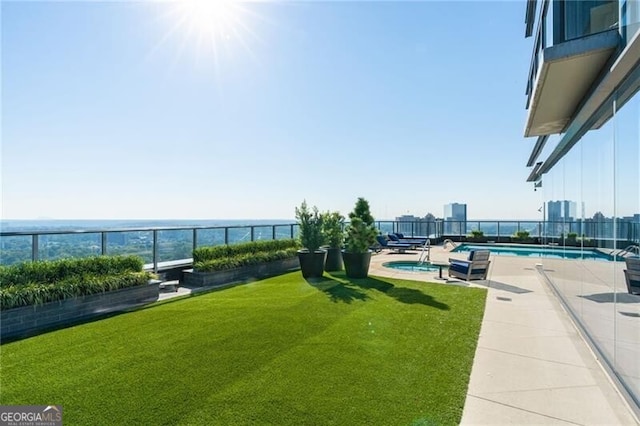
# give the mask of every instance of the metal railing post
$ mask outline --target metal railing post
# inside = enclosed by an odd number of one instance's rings
[[[251,226],[250,229],[250,241],[254,242],[255,235],[254,226]]]
[[[224,229],[224,244],[228,245],[229,237],[229,229],[230,228],[226,227]]]
[[[193,234],[192,238],[193,242],[192,243],[192,248],[194,252],[197,248],[197,229],[195,228],[193,228]]]
[[[101,231],[101,255],[104,256],[107,254],[107,232],[103,231],[102,233]]]
[[[158,231],[154,229],[153,232],[153,245],[152,249],[153,261],[153,269],[154,273],[158,273],[158,245],[157,247],[158,239]]]
[[[272,240],[276,240],[276,225],[273,225],[272,228]]]
[[[37,261],[39,257],[39,250],[38,252],[39,246],[38,248],[39,244],[38,234],[33,234],[32,237],[32,261]]]

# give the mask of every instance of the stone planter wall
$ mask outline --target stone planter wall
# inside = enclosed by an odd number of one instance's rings
[[[33,335],[46,330],[76,323],[105,314],[121,311],[153,302],[159,298],[159,281],[151,280],[147,285],[125,288],[103,293],[99,293],[51,302],[40,305],[25,306],[4,310],[0,314],[0,341]]]
[[[286,259],[239,268],[229,270],[210,272],[197,272],[192,269],[184,271],[184,286],[199,287],[219,286],[243,280],[263,278],[276,275],[301,268],[297,257]]]

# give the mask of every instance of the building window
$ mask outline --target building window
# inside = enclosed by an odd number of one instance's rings
[[[575,39],[618,27],[618,0],[584,0],[582,1],[566,1],[562,2],[564,23],[564,41]]]

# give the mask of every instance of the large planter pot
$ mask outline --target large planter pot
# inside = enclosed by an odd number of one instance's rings
[[[342,253],[343,257],[344,265],[347,277],[352,278],[367,278],[371,257],[371,251],[364,253],[351,253],[344,251]]]
[[[298,251],[298,257],[303,277],[306,278],[319,278],[323,276],[327,251],[325,250],[318,250],[311,252],[308,250],[304,249]]]
[[[327,248],[327,254],[325,263],[324,270],[328,272],[337,271],[341,271],[343,268],[343,263],[342,250],[339,248]]]

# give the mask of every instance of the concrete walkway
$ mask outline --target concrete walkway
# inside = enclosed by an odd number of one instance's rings
[[[470,284],[456,280],[437,280],[437,272],[401,272],[383,267],[383,263],[395,260],[418,260],[418,254],[393,254],[386,251],[374,256],[370,272],[376,275],[439,282],[448,285],[483,286],[488,288],[486,308],[476,352],[461,424],[471,425],[532,424],[619,425],[636,425],[640,423],[605,373],[592,352],[553,293],[540,278],[535,268],[535,259],[502,256],[493,256],[488,281],[474,281]],[[465,258],[465,254],[450,253],[441,247],[432,247],[431,261],[446,261],[451,257]]]

